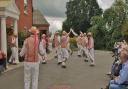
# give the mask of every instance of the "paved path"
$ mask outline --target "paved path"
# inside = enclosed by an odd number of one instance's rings
[[[99,89],[105,86],[108,80],[108,77],[105,75],[109,70],[112,60],[110,52],[98,51],[96,51],[96,66],[94,67],[90,67],[89,64],[91,63],[85,63],[82,58],[77,57],[76,54],[73,54],[68,61],[66,70],[61,68],[61,67],[57,65],[57,63],[56,59],[51,60],[47,63],[49,64],[43,65],[41,63],[40,68],[39,85],[39,89],[59,89],[61,88],[54,88],[57,86],[65,85],[68,87],[66,88],[65,89]],[[0,76],[0,89],[23,89],[23,67],[22,67],[9,71]],[[65,88],[63,88],[60,89],[64,89]]]

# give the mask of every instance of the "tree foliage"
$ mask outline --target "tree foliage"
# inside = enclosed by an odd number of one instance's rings
[[[123,38],[127,38],[126,41],[128,41],[128,0],[115,0],[115,1],[112,6],[108,9],[106,9],[102,14],[102,10],[99,7],[96,1],[97,0],[69,0],[71,1],[67,2],[66,9],[67,7],[67,13],[66,11],[67,18],[63,23],[63,30],[69,31],[70,28],[72,28],[76,31],[75,32],[79,33],[80,30],[84,32],[89,31],[91,31],[93,34],[95,41],[95,45],[96,49],[111,49],[116,41],[121,41],[119,40]]]
[[[112,48],[115,41],[119,41],[123,36],[122,34],[126,33],[127,32],[128,32],[127,26],[128,22],[126,21],[127,17],[127,4],[125,3],[121,0],[116,0],[114,4],[113,4],[111,8],[110,8],[105,11],[104,10],[103,16],[100,17],[96,16],[92,17],[91,21],[92,25],[92,27],[88,29],[94,33],[94,37],[96,42],[95,41],[96,48],[101,49],[110,49]]]
[[[67,18],[63,23],[63,30],[69,31],[70,28],[73,28],[75,32],[79,33],[79,31],[86,32],[88,29],[89,28],[91,27],[90,21],[91,17],[97,15],[101,15],[102,13],[102,11],[99,7],[96,1],[97,0],[69,0],[71,1],[67,2],[66,9],[67,7],[66,16],[67,14]]]

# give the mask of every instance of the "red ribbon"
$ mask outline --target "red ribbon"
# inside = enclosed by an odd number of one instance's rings
[[[34,49],[36,49],[37,41],[37,35],[35,31],[34,33]]]

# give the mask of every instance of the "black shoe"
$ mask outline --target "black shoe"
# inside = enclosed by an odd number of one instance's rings
[[[81,57],[81,55],[78,55],[78,57]]]
[[[9,64],[13,64],[13,63],[8,61]]]
[[[62,68],[66,68],[66,65],[62,65]]]
[[[113,58],[115,55],[112,55]]]
[[[12,65],[19,65],[16,63],[12,63]]]
[[[47,64],[47,62],[42,62],[42,64]]]
[[[110,76],[111,74],[111,72],[108,72],[106,75]]]
[[[54,58],[57,58],[57,56],[54,56]]]
[[[89,61],[85,59],[84,61],[87,62]]]
[[[94,67],[96,65],[94,64],[90,64],[91,67]]]
[[[57,65],[63,64],[62,63],[62,62],[58,62]]]
[[[72,55],[73,53],[74,52],[69,53]]]

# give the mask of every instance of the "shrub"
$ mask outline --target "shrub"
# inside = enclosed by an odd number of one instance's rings
[[[74,37],[75,38],[70,38],[70,42],[69,40],[70,44],[70,48],[73,50],[76,50],[77,48],[76,38]]]
[[[18,42],[19,48],[21,48],[23,44],[25,37],[25,33],[23,32],[19,32],[18,35]]]

